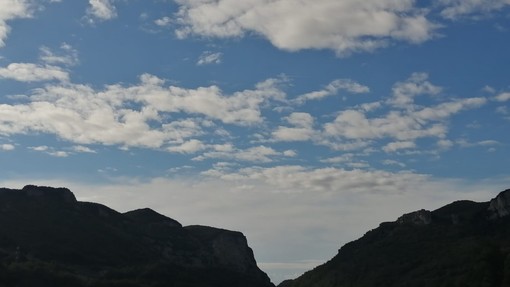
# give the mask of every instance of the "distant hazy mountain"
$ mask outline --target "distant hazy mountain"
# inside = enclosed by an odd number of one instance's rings
[[[282,282],[278,287],[333,287],[350,286],[354,287],[371,286],[408,286],[412,287],[427,286],[433,287],[446,286],[492,286],[497,287],[510,286],[510,212],[510,189],[501,193],[489,202],[478,203],[469,201],[458,201],[431,212],[423,210],[403,215],[394,222],[383,223],[377,228],[368,232],[361,238],[342,247],[333,259],[296,279]]]
[[[122,214],[97,203],[78,202],[68,189],[32,186],[26,186],[22,190],[0,189],[0,286],[74,287],[87,286],[136,286],[167,287],[171,286],[230,287],[242,286],[251,287],[265,287],[273,286],[267,275],[257,267],[252,251],[242,233],[203,226],[192,226],[182,227],[180,223],[149,209],[140,209]]]

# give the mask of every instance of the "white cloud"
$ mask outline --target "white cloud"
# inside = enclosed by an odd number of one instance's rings
[[[31,149],[35,151],[46,151],[50,148],[47,146],[37,146],[33,147],[29,147],[29,149]]]
[[[252,147],[245,149],[238,149],[229,144],[225,145],[219,145],[213,146],[213,151],[208,151],[199,156],[194,158],[193,160],[200,161],[207,159],[214,159],[231,160],[249,162],[263,162],[267,163],[273,161],[273,157],[282,156],[288,156],[290,155],[274,150],[273,148],[261,145],[261,146]]]
[[[295,112],[284,119],[293,126],[291,127],[279,126],[272,134],[273,139],[277,141],[304,141],[312,139],[314,132],[313,128],[314,120],[310,114],[306,113],[299,112]]]
[[[206,146],[202,141],[194,139],[187,141],[178,146],[173,146],[168,148],[168,150],[172,152],[185,153],[195,153],[199,151],[203,150],[207,147]]]
[[[222,53],[217,52],[205,51],[200,56],[197,62],[197,65],[220,64],[222,60]]]
[[[336,137],[352,140],[366,140],[387,138],[391,138],[399,140],[412,140],[424,137],[444,137],[447,129],[444,125],[439,123],[430,125],[421,124],[411,115],[403,114],[395,112],[391,112],[384,117],[368,118],[360,111],[352,110],[347,110],[340,113],[334,121],[325,125],[325,132],[327,136]]]
[[[441,15],[445,18],[454,20],[462,17],[469,16],[476,16],[479,14],[485,14],[489,13],[493,11],[499,10],[510,4],[510,0],[439,0],[438,2],[443,5],[444,5],[444,9],[441,11]]]
[[[475,98],[455,99],[432,106],[423,107],[415,104],[414,98],[419,95],[437,95],[442,89],[427,81],[427,75],[422,73],[414,73],[408,80],[395,84],[393,88],[393,95],[386,103],[390,109],[386,115],[382,114],[371,118],[366,115],[371,109],[364,109],[362,105],[360,109],[348,109],[340,112],[334,121],[324,125],[324,140],[328,145],[333,143],[337,140],[346,141],[363,141],[381,139],[392,139],[393,141],[410,143],[419,138],[434,137],[441,139],[445,139],[448,129],[446,122],[451,116],[465,110],[479,108],[488,102],[486,98]],[[396,151],[397,144],[393,143],[383,148],[386,152]],[[375,108],[381,108],[378,103]]]
[[[69,74],[61,68],[59,67],[47,65],[43,66],[35,64],[29,63],[11,63],[6,67],[0,68],[0,78],[6,79],[10,79],[23,82],[50,81],[54,80],[63,81],[69,81]]]
[[[414,98],[419,95],[435,95],[441,92],[441,88],[432,84],[428,80],[428,74],[424,73],[413,73],[410,78],[403,82],[397,82],[393,87],[393,94],[392,98],[388,102],[392,105],[398,107],[406,107],[414,102]]]
[[[346,153],[348,154],[343,154],[343,155],[325,159],[321,160],[321,162],[334,164],[343,163],[352,162],[353,158],[354,158],[354,154],[350,153]]]
[[[40,49],[40,59],[45,63],[51,65],[59,65],[73,66],[79,64],[78,54],[77,50],[70,45],[66,43],[62,43],[60,47],[61,53],[59,54],[54,53],[49,47],[43,46]]]
[[[352,80],[348,79],[338,79],[333,81],[329,84],[323,89],[319,91],[310,92],[297,97],[295,101],[299,104],[303,103],[310,100],[316,100],[324,98],[330,96],[337,95],[340,90],[344,90],[350,93],[357,94],[363,93],[367,93],[371,90],[366,86],[362,85]]]
[[[47,153],[50,155],[56,157],[68,157],[70,154],[68,152],[64,151],[51,151]]]
[[[32,2],[28,0],[1,0],[0,3],[0,47],[5,46],[5,41],[10,31],[10,26],[6,23],[9,21],[20,18],[26,18],[31,17],[32,13]]]
[[[72,154],[71,153],[67,151],[60,150],[56,150],[55,148],[44,145],[42,146],[38,146],[28,147],[28,149],[30,149],[34,151],[41,152],[50,155],[50,156],[59,157],[64,158],[62,157],[67,157]]]
[[[292,150],[287,150],[283,152],[283,155],[287,157],[296,157],[298,155],[296,151]]]
[[[501,102],[505,102],[510,100],[510,93],[508,92],[504,93],[502,93],[495,97],[494,99],[497,101]]]
[[[97,153],[96,151],[90,148],[85,146],[77,145],[78,146],[73,146],[72,149],[74,152],[83,153]]]
[[[176,0],[180,7],[177,17],[181,27],[176,30],[176,35],[182,38],[192,35],[223,38],[232,37],[240,37],[248,33],[254,32],[266,38],[275,46],[281,49],[292,51],[307,49],[330,49],[343,56],[353,52],[370,51],[386,46],[391,41],[404,41],[412,43],[420,43],[428,40],[433,37],[436,25],[427,20],[425,16],[426,11],[416,8],[412,0],[397,1],[387,0],[372,0],[360,2],[356,0],[306,0],[297,2],[292,0],[270,0],[254,1],[218,0],[195,1],[191,0]]]
[[[164,86],[164,81],[151,75],[142,75],[140,84],[126,87],[121,85],[112,85],[97,91],[88,86],[68,83],[47,86],[34,90],[32,96],[26,97],[27,103],[0,105],[0,134],[8,135],[35,132],[54,134],[60,138],[78,144],[92,144],[119,145],[127,147],[133,146],[151,148],[160,148],[182,143],[191,138],[202,134],[205,129],[217,129],[210,124],[214,121],[237,125],[257,125],[264,121],[261,110],[265,105],[274,100],[281,101],[287,96],[278,87],[282,80],[270,79],[256,85],[256,89],[237,92],[231,95],[226,95],[216,86],[189,89],[173,86]],[[171,113],[187,113],[187,119],[171,120]]]
[[[450,140],[444,139],[442,139],[438,141],[437,144],[441,149],[447,149],[451,148],[454,144],[454,142]]]
[[[260,181],[270,185],[272,190],[281,192],[324,191],[337,191],[360,192],[368,189],[374,192],[395,192],[395,190],[403,190],[411,188],[410,183],[416,184],[427,180],[427,176],[408,173],[392,173],[384,171],[367,171],[355,169],[351,170],[332,168],[322,168],[310,169],[300,166],[277,166],[268,168],[251,167],[229,172],[224,170],[219,170],[215,175],[220,178],[226,180],[245,181],[248,183],[251,181]]]
[[[391,165],[389,166],[395,165],[403,168],[406,167],[406,164],[403,163],[395,160],[385,160],[381,162],[385,165]]]
[[[15,146],[12,144],[1,144],[0,146],[0,150],[5,151],[11,151],[15,149]]]
[[[389,153],[391,152],[395,152],[402,149],[409,149],[416,148],[416,144],[414,142],[410,141],[401,141],[397,142],[393,142],[389,143],[382,148],[385,152]]]
[[[159,26],[161,27],[165,27],[170,25],[172,23],[172,19],[169,17],[166,16],[155,20],[154,23]]]
[[[93,17],[102,21],[109,20],[110,20],[117,17],[117,14],[115,6],[113,4],[113,0],[89,0],[89,4],[90,6],[87,11],[87,14],[91,17]]]
[[[501,145],[501,143],[495,140],[486,140],[474,142],[470,142],[464,139],[459,139],[461,140],[457,140],[456,142],[459,146],[469,148],[467,147],[472,147],[483,146],[481,147],[494,146]]]

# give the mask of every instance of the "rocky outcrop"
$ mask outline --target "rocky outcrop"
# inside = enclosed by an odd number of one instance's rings
[[[405,214],[397,219],[398,224],[406,224],[423,225],[427,225],[431,223],[432,221],[432,214],[430,211],[422,209],[423,210],[416,211],[411,213]]]
[[[488,210],[489,214],[489,218],[494,219],[501,218],[510,215],[510,189],[507,189],[499,194],[498,196],[490,201]]]

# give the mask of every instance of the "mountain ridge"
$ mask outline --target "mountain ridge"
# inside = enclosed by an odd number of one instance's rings
[[[183,226],[177,221],[146,208],[120,213],[102,204],[77,201],[70,189],[28,185],[21,189],[0,188],[0,286],[178,286],[234,286],[265,287],[274,286],[267,275],[257,267],[252,249],[248,245],[246,238],[241,232],[205,226]]]
[[[304,287],[383,286],[475,286],[502,287],[510,285],[510,188],[501,192],[494,198],[487,202],[478,202],[459,200],[432,211],[420,210],[402,215],[393,222],[383,222],[376,228],[369,231],[362,237],[344,245],[332,259],[295,279],[282,282],[277,287]]]

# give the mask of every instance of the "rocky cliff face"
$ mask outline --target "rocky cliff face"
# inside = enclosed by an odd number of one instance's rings
[[[266,274],[257,267],[252,251],[242,233],[204,226],[194,226],[184,227],[177,221],[162,215],[150,209],[140,209],[122,214],[100,204],[77,201],[72,192],[64,188],[27,186],[20,190],[0,189],[0,277],[10,278],[11,286],[194,286],[230,286],[265,287],[273,286]],[[47,285],[40,283],[43,277],[50,278]],[[34,285],[26,281],[35,276]]]
[[[490,201],[489,207],[488,209],[490,218],[493,219],[504,217],[510,215],[510,189],[507,189],[499,194],[498,196]]]

